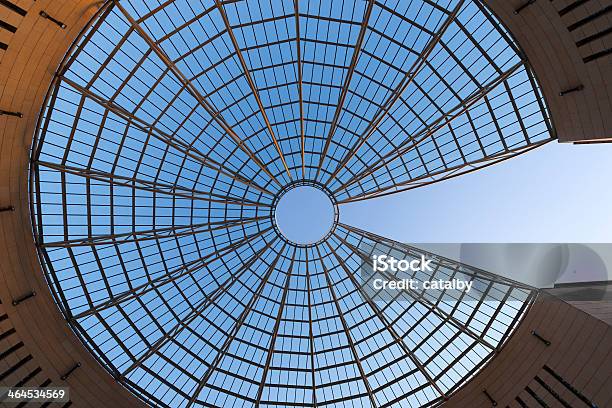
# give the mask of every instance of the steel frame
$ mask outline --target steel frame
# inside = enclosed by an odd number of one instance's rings
[[[440,405],[498,353],[539,293],[533,288],[344,224],[337,220],[341,204],[397,193],[479,170],[529,151],[556,138],[534,75],[521,51],[480,0],[457,0],[448,9],[430,0],[391,4],[368,0],[360,14],[313,8],[309,0],[296,0],[268,10],[263,2],[220,1],[202,11],[189,4],[182,10],[169,0],[149,10],[132,8],[129,1],[108,0],[65,56],[49,92],[32,146],[30,189],[34,235],[41,263],[55,300],[76,333],[111,375],[151,405],[224,406],[265,405],[319,407],[349,402],[374,407]],[[374,247],[413,257],[428,255],[436,265],[429,278],[462,276],[482,285],[475,295],[442,292],[436,297],[408,289],[389,298],[370,296],[359,276]],[[312,245],[289,241],[275,223],[275,206],[286,191],[304,184],[326,192],[334,204],[334,225],[325,237]],[[501,60],[501,51],[512,54],[510,61]],[[468,43],[473,51],[462,50],[461,43]],[[392,391],[397,386],[406,391],[400,395]],[[489,37],[487,50],[479,42]],[[420,13],[406,12],[413,5]]]

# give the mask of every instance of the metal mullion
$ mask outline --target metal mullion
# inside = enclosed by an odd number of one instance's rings
[[[286,69],[276,69],[272,68],[265,71],[265,75],[263,75],[263,80],[265,85],[269,84],[267,78],[271,72],[274,83],[284,82],[288,82],[291,75]],[[274,22],[273,26],[274,30],[273,31],[277,38],[281,38],[281,35],[289,37],[290,35],[290,25],[291,21],[285,20]],[[263,50],[267,50],[270,59],[274,60],[276,54],[271,46],[270,47],[260,48],[257,49],[257,54],[261,60],[262,59],[261,55]],[[291,154],[293,164],[293,168],[295,168],[297,173],[299,164],[294,157],[295,153]],[[285,99],[281,93],[281,88],[276,88],[276,94],[279,99]],[[253,60],[249,54],[247,54],[251,68],[251,72],[253,72]],[[268,30],[264,30],[265,43],[269,43],[268,36]],[[249,7],[249,3],[245,3],[250,18],[252,19],[252,15]],[[263,13],[262,4],[258,2],[259,13]],[[271,111],[275,122],[276,120],[277,111]],[[290,133],[290,126],[285,126],[284,132]],[[282,50],[280,46],[274,48],[279,51]],[[299,37],[296,37],[296,43],[299,43]],[[291,138],[287,138],[287,142],[291,143]],[[279,115],[284,116],[284,111]],[[293,21],[295,21],[295,9]],[[291,56],[293,56],[293,51],[291,51]],[[299,174],[295,176],[299,179]],[[271,99],[268,103],[272,103]],[[269,107],[265,107],[266,111]],[[283,133],[282,128],[280,133]]]
[[[188,20],[186,20],[178,26],[174,27],[174,29],[158,39],[157,38],[156,44],[160,45],[163,42],[167,40],[192,24],[197,22],[205,16],[211,13],[217,6],[211,6],[204,11]]]
[[[137,20],[135,21],[139,24],[143,23],[143,22],[156,14],[165,8],[169,5],[175,3],[176,0],[166,0],[153,9],[149,9],[149,12],[144,15]]]
[[[341,115],[349,87],[362,49],[369,21],[374,4],[374,0],[367,0],[367,4],[361,24],[360,29],[353,51],[351,61],[348,67],[348,71],[345,76],[340,95],[338,99],[337,105],[323,149],[322,153],[319,157],[319,162],[314,179],[317,180],[328,152],[329,147]]]
[[[103,71],[107,69],[110,62],[112,61],[128,39],[130,35],[134,32],[132,28],[128,28],[127,32],[125,33],[108,55],[100,64],[100,66],[92,76],[85,86],[87,88],[92,87],[96,80],[99,78]],[[123,64],[119,64],[124,68]],[[123,82],[124,84],[127,80]]]
[[[73,88],[82,93],[86,93],[95,102],[126,120],[126,133],[130,126],[134,126],[142,132],[149,133],[161,141],[171,146],[183,154],[193,159],[199,163],[231,178],[256,189],[266,194],[271,194],[271,193],[251,180],[247,180],[229,170],[225,170],[222,164],[218,163],[196,149],[185,148],[186,143],[181,139],[175,138],[156,128],[137,117],[110,102],[106,101],[101,97],[66,78],[62,78],[62,81],[67,83]]]
[[[237,335],[243,323],[262,293],[264,288],[268,282],[268,280],[272,273],[276,270],[276,266],[280,258],[286,247],[284,242],[282,247],[278,252],[276,257],[269,266],[265,276],[261,278],[258,288],[254,290],[253,295],[234,324],[231,333],[229,333],[224,343],[211,364],[201,378],[192,395],[186,407],[187,408],[193,405],[199,394],[204,387],[208,385],[207,383],[216,368],[227,353],[229,347]]]
[[[384,66],[387,67],[386,74],[388,74],[391,70],[395,71],[395,76],[394,81],[398,75],[402,73],[402,70],[390,61],[385,60],[379,56],[375,54],[371,53],[365,49],[361,51],[363,54],[368,56],[371,60],[377,61]],[[394,89],[380,81],[374,79],[367,76],[365,72],[357,70],[357,73],[369,79],[373,82],[391,92]],[[377,105],[380,106],[380,104]]]
[[[112,2],[108,1],[102,4],[91,20],[90,23],[85,26],[79,35],[75,40],[68,53],[73,52],[66,61],[62,62],[57,72],[56,76],[63,76],[68,71],[83,49],[83,47],[76,46],[80,39],[84,45],[84,43],[88,43],[94,35],[98,32],[102,24],[106,21],[106,17],[112,12],[113,6]],[[75,47],[74,52],[71,48]]]
[[[242,29],[248,27],[256,25],[261,25],[266,23],[275,22],[281,20],[286,20],[290,19],[294,17],[293,13],[287,14],[278,16],[274,16],[261,19],[261,20],[245,22],[246,23],[240,23],[228,26],[233,30],[238,29]],[[223,7],[224,2],[218,0],[218,7]]]
[[[400,48],[405,50],[412,54],[416,55],[417,57],[421,53],[400,41],[390,36],[384,32],[370,26],[369,30],[378,35],[382,38],[399,47]],[[388,64],[388,60],[386,63]]]
[[[506,303],[511,293],[514,289],[515,288],[509,287],[506,290],[504,297],[498,302],[500,302],[493,315],[489,316],[490,317],[488,322],[485,326],[482,332],[482,337],[484,337],[494,321],[496,321],[497,317],[499,314],[501,310]]]
[[[84,178],[88,178],[107,183],[112,187],[116,185],[125,187],[129,187],[135,190],[140,190],[160,193],[197,200],[227,204],[232,204],[240,206],[271,207],[271,204],[261,204],[245,199],[242,201],[236,201],[231,197],[226,197],[215,194],[202,191],[185,189],[176,185],[168,184],[160,182],[151,182],[144,180],[116,175],[96,170],[89,170],[82,168],[78,168],[40,161],[38,165],[54,170],[58,171],[62,174],[68,174],[77,175]],[[67,235],[64,240],[68,241]]]
[[[370,375],[375,375],[384,371],[395,365],[400,363],[405,360],[410,358],[406,355],[396,355],[392,360],[386,359],[384,364],[379,365],[371,371]],[[404,373],[400,376],[388,381],[384,384],[377,387],[373,389],[374,394],[381,391],[388,386],[392,385],[401,381],[419,372],[418,367]],[[388,343],[384,345],[384,346],[377,350],[368,354],[369,357],[370,357],[387,350],[395,344],[391,343]],[[430,385],[427,381],[426,385],[429,386]],[[366,360],[368,357],[364,357]]]
[[[293,247],[293,253],[288,270],[286,273],[285,283],[281,299],[276,318],[267,353],[266,361],[258,388],[255,407],[259,407],[266,382],[266,380],[274,352],[275,345],[282,318],[289,289],[297,248]],[[279,256],[284,251],[280,250]]]
[[[458,299],[450,312],[446,314],[446,318],[442,319],[438,316],[436,316],[440,321],[440,322],[435,329],[428,333],[428,335],[423,337],[421,341],[417,344],[415,348],[421,348],[437,331],[442,333],[441,328],[449,323],[449,316],[456,312],[458,306],[463,300],[465,293],[464,291],[459,299]],[[427,312],[425,312],[418,322],[411,326],[410,330],[407,331],[405,335],[411,332],[417,328],[421,321],[428,317],[428,314],[431,313],[432,309],[438,307],[439,301],[442,299],[440,298],[436,304],[430,307]],[[461,333],[461,331],[457,331],[456,334]],[[443,349],[447,346],[444,346],[439,349]],[[405,313],[402,313],[401,316],[403,317]],[[447,370],[441,370],[444,372]],[[444,337],[449,338],[444,335]]]
[[[192,82],[190,82],[187,78],[167,56],[165,53],[133,18],[123,7],[117,0],[113,0],[122,13],[149,46],[168,67],[172,73],[176,76],[183,85],[195,98],[198,102],[215,120],[234,141],[251,159],[258,166],[269,176],[271,180],[280,186],[282,185],[270,171],[261,162],[250,150],[244,143],[244,142],[218,113],[209,102],[205,99]]]
[[[429,63],[429,61],[425,61],[427,65],[431,70],[453,95],[457,100],[462,101],[456,90],[439,74],[438,70]],[[446,49],[449,54],[464,71],[477,86],[481,86],[476,79],[456,56],[456,55],[446,48],[446,45],[441,40],[440,44]],[[423,125],[427,126],[425,121],[415,112],[407,101],[406,102],[401,96],[400,99],[423,124]],[[441,108],[430,98],[427,92],[426,92],[415,82],[420,91],[433,103],[440,112],[443,113]],[[477,134],[475,127],[472,122],[471,116],[468,111],[465,112],[472,125],[475,134]],[[478,142],[484,155],[486,156],[480,138],[476,137]],[[463,157],[463,153],[457,143],[458,149]],[[449,122],[449,127],[452,133],[452,128]],[[394,121],[395,121],[395,118],[391,117]],[[422,166],[425,166],[424,161]],[[399,126],[399,122],[396,122]]]
[[[174,343],[178,346],[193,358],[193,359],[198,361],[199,363],[208,367],[210,365],[197,354],[190,350],[182,344],[175,339],[171,337],[170,341]],[[263,369],[263,365],[239,355],[228,353],[232,358],[248,364],[254,367],[258,368]],[[200,339],[212,349],[219,350],[205,338]],[[250,346],[250,343],[243,341],[248,345]],[[199,377],[195,380],[198,381]],[[222,370],[220,367],[218,370]]]
[[[480,159],[451,168],[451,173],[444,171],[427,174],[405,182],[399,183],[394,186],[390,186],[373,193],[367,193],[338,201],[338,205],[350,202],[366,200],[375,197],[380,197],[397,193],[432,184],[437,182],[473,172],[493,165],[525,153],[541,146],[549,142],[554,139],[548,139],[529,145],[520,147],[515,150],[511,150],[503,154],[490,156],[486,156]],[[416,181],[422,180],[430,177],[433,180],[420,182],[419,184],[413,185]],[[437,179],[433,178],[444,173],[448,173]],[[474,167],[478,164],[482,164],[481,167]],[[392,188],[396,189],[393,191],[387,191]],[[462,171],[465,167],[470,169]]]
[[[430,30],[426,27],[416,21],[409,18],[405,15],[399,13],[395,10],[378,1],[375,1],[375,5],[387,12],[393,16],[407,23],[412,27],[415,27],[421,31],[426,33],[431,36],[434,36],[436,33]],[[446,14],[449,16],[451,15],[451,11],[444,9]]]
[[[437,308],[443,297],[443,292],[438,300],[424,312],[420,318],[410,325],[408,330],[403,334],[402,338],[405,337],[419,327],[423,321],[427,318],[432,308]],[[440,322],[435,329],[428,333],[420,342],[416,344],[415,349],[419,349],[430,337],[444,325],[448,323],[448,319],[440,319]],[[414,298],[411,306],[398,314],[397,318],[391,323],[394,324],[400,321],[412,308],[417,302]],[[466,292],[463,292],[460,298],[459,298],[449,314],[453,314],[462,300]],[[438,271],[441,265],[440,264],[436,264],[435,268],[431,275],[432,278]],[[398,298],[404,292],[399,292],[396,296],[394,300]],[[456,273],[458,266],[453,270],[453,276]]]
[[[245,77],[251,89],[252,94],[255,99],[270,135],[285,169],[288,175],[290,181],[293,179],[286,162],[281,147],[273,130],[267,115],[262,101],[255,83],[251,76],[250,71],[234,33],[227,16],[223,5],[220,0],[215,0],[216,6],[221,16],[226,27],[227,31],[235,50],[235,54],[239,60]]]
[[[404,243],[395,241],[391,239],[345,224],[338,224],[349,233],[364,237],[377,243],[384,242],[388,245],[394,248],[400,248],[405,249],[408,253],[420,255],[422,254],[431,255],[437,259],[437,263],[443,264],[448,267],[451,266],[462,265],[466,268],[461,270],[461,273],[476,278],[484,278],[521,289],[530,291],[535,290],[535,288],[517,281],[512,280],[472,266],[464,265],[457,261],[440,255],[431,253],[409,245]]]
[[[158,370],[154,370],[145,366],[140,368],[146,372],[146,373],[152,377],[151,382],[156,381],[163,384],[167,386],[179,395],[183,396],[185,399],[188,395],[184,391],[178,388],[175,384],[170,382],[166,382],[167,378],[163,377]],[[148,397],[150,395],[146,390],[145,393]],[[162,406],[170,407],[164,403]]]
[[[39,159],[45,141],[45,137],[48,131],[56,105],[60,88],[61,81],[57,75],[53,79],[50,85],[54,88],[48,97],[48,100],[45,100],[46,106],[43,105],[39,116],[39,120],[32,144],[31,150],[32,152],[30,161],[34,163]]]
[[[185,264],[166,273],[121,293],[113,298],[94,306],[92,304],[91,308],[72,317],[72,320],[76,320],[94,313],[98,313],[103,310],[116,306],[116,305],[143,295],[156,288],[175,281],[205,267],[210,262],[221,258],[231,251],[262,236],[265,232],[270,231],[273,227],[269,227],[252,236],[243,238],[231,244],[223,249],[224,254],[216,252],[212,254],[208,254]],[[243,270],[241,273],[225,281],[226,284],[229,280],[234,281],[245,272]],[[127,279],[128,285],[131,281]],[[257,253],[265,251],[261,250]]]
[[[447,363],[445,368],[439,367],[438,364],[434,363],[441,371],[436,378],[440,378],[444,375],[449,373],[451,367],[453,367],[458,364],[462,367],[465,368],[461,361],[462,358],[466,358],[473,364],[478,367],[483,367],[487,360],[488,359],[484,359],[477,363],[473,362],[468,356],[468,353],[479,343],[476,341],[472,341],[467,347],[458,354],[453,356],[452,362],[448,363],[445,359],[443,363]],[[458,338],[461,332],[457,332],[444,344],[441,346],[444,348],[448,347],[452,343]],[[428,363],[432,362],[438,356],[429,356]],[[461,380],[469,378],[467,376],[463,376]],[[493,351],[494,355],[497,352]],[[491,353],[487,354],[490,355]]]
[[[328,41],[329,40],[323,40],[315,38],[305,38],[307,37],[301,39],[303,42],[308,43],[312,43],[316,45],[329,45],[337,47],[348,48],[352,48],[355,46],[352,44],[344,43]],[[291,42],[292,39],[287,40]]]
[[[137,359],[133,359],[132,365],[125,369],[122,375],[125,376],[138,367],[147,359],[158,352],[169,340],[180,333],[184,329],[190,330],[189,324],[197,318],[202,316],[207,309],[208,305],[213,304],[216,298],[227,292],[229,287],[241,277],[251,267],[254,262],[258,260],[263,253],[268,250],[276,239],[266,244],[266,246],[256,253],[243,265],[245,267],[238,274],[233,276],[233,279],[228,280],[221,284],[210,294],[202,293],[205,299],[198,304],[191,312],[176,324],[161,337],[144,353]],[[225,285],[232,280],[228,286]]]
[[[479,42],[475,40],[473,36],[464,26],[458,18],[455,22],[460,29],[470,41],[474,47],[478,50],[487,61],[495,70],[499,75],[503,72],[501,69],[491,57],[487,51],[483,49]],[[471,20],[478,14],[474,14],[470,19]],[[498,25],[493,26],[497,27]],[[497,42],[494,44],[497,45]]]
[[[64,152],[63,156],[61,160],[61,164],[65,164],[71,151],[72,145],[73,140],[77,130],[81,114],[83,110],[86,99],[86,95],[81,95],[79,103],[76,110],[70,132],[66,139],[66,145],[64,148]]]
[[[181,93],[184,88],[182,88],[180,92],[175,93],[171,99],[167,103],[165,107],[161,109],[159,114],[152,123],[152,127],[157,127],[157,125],[161,120],[161,118],[166,114],[169,118],[168,112],[170,108],[174,107],[175,102],[180,99]],[[148,100],[150,95],[157,87],[161,82],[164,77],[169,71],[168,70],[164,72],[164,74],[159,76],[156,83],[150,87],[150,90],[148,94],[144,96],[140,103],[131,111],[134,115],[137,110],[141,109],[142,105]],[[183,126],[187,121],[191,119],[191,115],[197,111],[198,104],[194,105],[189,113],[185,115],[185,119],[180,123],[171,118],[174,123],[176,123],[176,128],[173,132],[172,136],[173,138],[177,137],[177,133],[179,129],[183,128]],[[193,136],[196,136],[190,132],[190,131],[186,129],[186,133],[187,132]]]
[[[262,216],[260,217],[254,217],[238,219],[230,221],[222,221],[194,224],[179,226],[181,225],[162,228],[156,228],[144,231],[133,232],[111,235],[101,235],[95,236],[91,235],[83,239],[73,239],[66,241],[60,241],[44,243],[38,245],[42,248],[85,246],[98,246],[127,243],[138,241],[143,241],[155,239],[165,239],[169,238],[195,235],[195,234],[238,226],[248,224],[266,219],[268,217]],[[165,232],[170,232],[170,235],[161,235]],[[183,232],[176,232],[183,229],[187,230]]]
[[[450,323],[460,330],[467,334],[481,343],[489,349],[495,350],[496,348],[485,340],[480,338],[481,337],[453,316],[443,311],[436,308],[434,303],[421,294],[411,289],[406,289],[404,292],[408,294],[413,298],[434,307],[430,309],[441,318],[448,316]],[[355,252],[365,263],[368,259],[362,252]],[[382,274],[389,278],[393,278],[393,276],[381,271]],[[342,224],[343,227],[352,230],[346,224]]]
[[[178,284],[176,280],[173,280],[170,284],[176,288],[178,294],[182,297],[184,303],[187,303],[192,310],[194,307],[192,303]],[[153,290],[159,299],[161,299],[166,307],[170,310],[172,315],[178,320],[178,317],[171,306],[166,299],[160,292],[159,287],[156,286]],[[162,248],[160,240],[154,240],[158,250],[165,271],[168,272],[169,270],[166,259],[163,255],[165,251]],[[191,274],[186,276],[185,280],[191,279],[193,283],[188,286],[195,285],[200,293],[204,293],[204,290],[197,280]],[[174,237],[181,262],[181,265],[187,263],[179,242],[178,241],[178,237]],[[136,246],[140,253],[140,241],[135,241]],[[142,304],[141,296],[139,296],[134,299]],[[146,272],[147,270],[147,266],[143,261],[143,266]],[[147,271],[147,279],[151,281],[150,276]],[[157,322],[156,318],[151,320]],[[142,260],[146,259],[143,255]],[[146,307],[145,310],[149,310]]]
[[[334,171],[324,184],[327,186],[339,173],[373,133],[375,129],[379,126],[403,93],[414,80],[425,65],[425,62],[438,43],[441,42],[442,37],[450,25],[455,21],[456,17],[465,0],[459,0],[453,11],[444,22],[435,35],[432,32],[432,36],[411,67],[407,72],[395,91],[383,104],[384,108],[378,111],[356,144],[351,147],[348,154],[341,160],[341,164]]]
[[[531,143],[530,142],[529,137],[523,120],[519,109],[517,105],[514,97],[512,93],[512,90],[508,84],[507,80],[504,80],[503,83],[506,91],[510,100],[511,106],[512,104],[514,114],[515,114],[520,127],[524,138],[527,144]],[[526,69],[526,67],[522,67]],[[537,99],[537,94],[536,97]]]
[[[88,237],[93,237],[92,226],[92,214],[91,191],[91,179],[85,179],[86,189],[86,196],[87,218],[87,233]],[[108,297],[112,297],[112,291],[107,278],[102,264],[97,251],[92,248],[92,252],[99,269],[102,273],[101,273],[107,292]],[[100,138],[97,137],[92,148],[92,152],[87,166],[91,167]],[[105,110],[100,127],[100,134],[102,127],[106,124],[107,115]],[[38,244],[43,248],[44,243]]]
[[[169,363],[174,369],[181,371],[180,372],[188,377],[195,382],[198,379],[193,374],[180,365],[180,362],[176,362],[171,358],[162,353],[159,353],[155,355],[162,359],[162,360],[166,362],[166,367]]]
[[[431,97],[428,92],[425,92],[422,87],[418,84],[415,79],[414,83],[417,88],[424,94],[431,104],[435,106],[438,111],[442,113],[441,109],[438,105]],[[434,145],[436,151],[443,163],[445,170],[448,170],[448,166],[444,157],[437,142],[435,137],[432,137],[431,140]],[[426,171],[427,169],[422,156],[421,153],[417,147],[416,151]],[[420,121],[422,121],[421,116],[417,115]],[[450,127],[450,122],[449,125]]]
[[[422,142],[430,137],[436,132],[446,126],[456,118],[465,112],[473,105],[516,71],[522,64],[522,62],[515,65],[499,77],[471,95],[430,124],[431,125],[411,137],[412,144],[407,146],[407,140],[401,143],[396,150],[383,156],[381,163],[374,166],[370,166],[363,170],[355,177],[344,183],[333,192],[339,191],[343,189],[381,168],[386,166],[390,163],[416,147]]]
[[[140,339],[140,341],[144,343],[145,347],[150,347],[150,344],[147,338],[133,321],[130,315],[132,313],[127,313],[121,306],[117,307],[117,311],[122,317],[122,321],[126,322],[131,329],[133,329],[133,333]],[[138,302],[143,306],[144,306],[142,302]],[[122,331],[126,329],[123,327]]]
[[[96,318],[116,343],[125,353],[129,358],[135,358],[129,347],[126,346],[119,338],[119,337],[105,319],[98,315],[95,315]],[[77,326],[80,327],[82,331],[86,333],[88,331],[83,328],[81,324],[77,322]],[[115,366],[111,365],[115,373],[118,373]],[[92,339],[89,343],[95,344]],[[102,352],[100,355],[105,356]],[[90,337],[87,335],[88,339]]]
[[[397,126],[406,134],[410,134],[401,123],[393,116],[389,116],[389,119]],[[426,126],[426,122],[417,114],[409,104],[406,104],[406,106],[422,124]],[[374,132],[380,135],[381,138],[384,138],[387,144],[393,144],[392,140],[391,140],[377,128]],[[365,97],[366,96],[361,96],[361,98],[376,106],[380,109],[383,106],[370,100]],[[425,167],[425,163],[419,151],[417,149],[417,154],[424,168]],[[376,152],[376,150],[370,145],[369,141],[364,141],[365,146],[369,147],[371,151]],[[360,116],[355,113],[350,113],[367,122],[366,118]],[[350,133],[358,138],[361,136],[351,131]],[[387,172],[389,173],[390,179],[394,178],[389,170]],[[406,173],[410,176],[410,172],[406,167]],[[431,103],[437,106],[434,101],[430,99],[430,103]],[[377,186],[380,186],[374,177],[374,181]],[[368,164],[359,159],[366,167]],[[388,88],[381,83],[380,85],[386,88]],[[389,88],[388,90],[393,90]],[[342,130],[349,131],[344,129]]]
[[[540,290],[533,289],[529,294],[526,300],[522,302],[521,308],[517,312],[512,321],[508,326],[505,332],[499,342],[501,348],[505,343],[508,337],[515,326],[519,322],[523,315],[532,305],[536,300],[540,294]]]
[[[553,138],[557,138],[556,131],[552,119],[549,115],[547,110],[545,106],[545,101],[543,100],[543,96],[536,82],[535,75],[532,69],[531,65],[528,60],[525,64],[525,70],[528,77],[534,93],[541,113],[549,133]]]
[[[414,353],[408,347],[402,338],[389,323],[387,319],[377,306],[363,290],[362,286],[355,279],[352,273],[346,266],[342,260],[328,242],[327,244],[330,250],[335,256],[340,265],[355,287],[362,295],[373,311],[383,324],[397,345],[399,346],[415,365],[427,380],[440,395],[444,399],[448,398],[435,382],[425,367]],[[357,254],[355,247],[334,232],[332,232],[340,241],[352,251]]]
[[[223,30],[208,38],[203,42],[194,47],[184,54],[183,54],[176,59],[172,61],[175,64],[185,59],[190,56],[194,55],[198,51],[204,48],[215,40],[221,37],[225,34],[227,30]],[[230,57],[234,56],[231,53],[229,56]],[[221,61],[225,61],[225,58],[221,60]]]
[[[465,325],[469,327],[470,323],[471,323],[477,313],[481,311],[480,308],[487,297],[491,288],[495,282],[490,280],[488,284],[486,289],[480,297],[473,310],[468,317],[468,318],[465,323]],[[480,337],[484,337],[482,334]]]
[[[327,284],[327,289],[333,299],[338,313],[337,317],[339,318],[342,324],[346,338],[354,358],[354,362],[358,369],[361,376],[361,379],[367,391],[367,393],[371,403],[374,408],[378,407],[378,404],[372,390],[362,365],[351,335],[349,331],[347,323],[345,319],[332,285],[327,268],[324,263],[324,261],[318,246],[316,248],[318,255],[318,260],[323,270]]]
[[[478,7],[482,15],[484,15],[490,23],[496,30],[500,35],[519,57],[523,58],[524,56],[522,51],[515,42],[511,36],[507,34],[505,30],[499,28],[500,24],[491,13],[487,6],[485,6],[482,0],[475,0],[473,3]]]
[[[299,16],[299,0],[294,0],[295,21],[296,41],[297,61],[296,59],[298,82],[299,108],[300,116],[300,126],[301,148],[302,178],[306,179],[305,164],[305,129],[304,125],[303,88],[302,82],[303,78],[303,61],[301,46],[301,38]],[[313,399],[316,407],[316,396],[313,390]]]

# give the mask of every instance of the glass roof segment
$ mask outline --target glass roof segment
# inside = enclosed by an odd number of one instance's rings
[[[106,2],[67,55],[51,88],[32,150],[31,201],[36,242],[46,276],[58,304],[76,334],[119,382],[155,406],[349,406],[353,407],[426,406],[439,404],[481,368],[502,346],[538,293],[531,288],[335,221],[331,232],[315,244],[296,244],[281,235],[274,222],[275,203],[291,185],[314,185],[328,193],[334,205],[393,193],[464,174],[522,154],[556,137],[530,65],[495,17],[479,0],[403,1],[127,0]],[[413,275],[419,279],[463,279],[474,283],[472,291],[463,296],[452,290],[369,293],[363,270],[375,252],[411,259],[433,256],[434,272]]]

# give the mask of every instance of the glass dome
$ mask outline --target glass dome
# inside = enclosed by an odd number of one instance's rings
[[[538,292],[531,288],[337,221],[343,204],[407,190],[471,172],[531,150],[555,138],[537,82],[527,60],[498,21],[479,0],[282,1],[246,0],[126,0],[105,2],[59,66],[32,147],[30,190],[35,239],[45,274],[58,305],[75,333],[114,378],[150,405],[175,407],[314,406],[362,407],[429,406],[443,402],[499,351]],[[330,233],[314,243],[296,243],[285,238],[274,223],[275,202],[294,185],[308,185],[326,192],[337,210]],[[471,292],[403,290],[396,293],[370,292],[366,287],[372,254],[383,252],[410,259],[431,256],[433,271],[414,273],[425,280],[462,278],[473,283]]]

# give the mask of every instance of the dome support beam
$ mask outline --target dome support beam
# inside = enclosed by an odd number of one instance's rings
[[[374,313],[380,320],[393,339],[393,340],[404,352],[427,380],[429,384],[433,387],[444,401],[448,398],[432,377],[423,364],[413,352],[409,348],[380,309],[367,293],[363,290],[363,286],[354,278],[354,272],[351,272],[346,266],[344,262],[330,244],[327,241],[327,245],[330,251],[338,261],[338,266],[339,264],[355,287],[362,295]],[[338,239],[344,242],[347,247],[354,251],[357,249],[353,247],[336,234],[334,234]]]
[[[355,363],[359,371],[363,383],[366,389],[368,396],[373,408],[377,408],[380,405],[377,401],[364,369],[357,351],[347,323],[332,284],[327,267],[324,263],[322,255],[318,246],[316,248],[318,254],[319,262],[327,284],[327,291],[331,294],[337,313],[337,315],[341,322],[343,330],[352,354]]]
[[[266,380],[270,367],[275,348],[277,338],[286,304],[288,292],[295,262],[295,257],[297,248],[294,246],[290,265],[287,272],[284,287],[273,330],[266,358],[266,362],[263,371],[259,385],[256,400],[255,407],[259,408],[261,403],[264,389],[265,388]]]
[[[203,165],[224,175],[253,188],[265,194],[272,195],[269,191],[256,183],[243,177],[238,174],[228,170],[224,166],[189,144],[176,137],[167,134],[155,126],[146,122],[135,115],[118,106],[92,91],[65,77],[57,77],[58,82],[57,87],[63,82],[100,105],[109,111],[121,117],[126,121],[128,125],[132,125],[141,131],[152,136]]]
[[[369,124],[364,132],[355,145],[350,149],[348,154],[343,158],[340,164],[334,171],[324,184],[327,186],[347,164],[378,128],[382,121],[388,114],[392,108],[425,65],[428,57],[434,49],[437,44],[441,41],[442,37],[448,28],[457,16],[465,0],[460,0],[451,13],[449,14],[437,33],[431,37],[429,41],[418,56],[409,70],[405,74],[403,80],[399,83],[397,87],[379,109],[377,113]]]
[[[306,179],[305,164],[305,136],[303,92],[303,65],[302,61],[301,38],[300,25],[299,4],[299,0],[294,0],[295,23],[296,37],[296,48],[297,60],[296,60],[298,79],[298,86],[300,121],[300,130],[301,152],[301,165],[302,179]]]
[[[327,154],[341,115],[352,78],[356,68],[362,48],[374,4],[374,0],[367,0],[367,5],[356,42],[354,48],[352,58],[345,78],[332,121],[319,162],[316,174],[314,179],[318,181],[320,172]]]
[[[414,149],[437,132],[447,126],[460,115],[468,111],[470,108],[521,68],[525,66],[525,61],[520,61],[507,70],[505,72],[486,84],[466,98],[462,100],[446,113],[439,117],[428,126],[414,135],[409,137],[394,150],[386,154],[379,160],[368,166],[335,189],[334,193],[345,190],[350,186],[371,175],[375,172],[387,166],[394,161],[405,156],[406,153]],[[378,190],[371,194],[379,192]]]
[[[271,204],[259,203],[244,199],[240,199],[236,197],[228,197],[200,190],[184,188],[174,184],[170,184],[162,182],[145,180],[134,177],[126,177],[92,169],[81,168],[41,161],[36,161],[37,166],[61,172],[63,174],[70,174],[88,179],[150,192],[158,194],[166,194],[187,199],[248,207],[271,207]]]
[[[206,371],[192,394],[191,398],[185,408],[190,408],[195,402],[199,394],[213,374],[218,366],[226,355],[229,347],[236,337],[248,315],[251,313],[256,302],[260,297],[271,275],[274,271],[279,260],[285,250],[287,244],[283,243],[281,250],[279,250],[275,258],[267,269],[265,276],[261,278],[259,285],[253,293],[253,295],[234,324],[232,329],[221,348],[219,349],[215,358]],[[289,278],[287,278],[287,286],[289,283]]]
[[[149,46],[168,67],[182,84],[194,97],[204,109],[223,129],[232,139],[236,145],[248,155],[250,159],[266,173],[274,183],[280,187],[283,185],[278,180],[251,150],[226,121],[222,116],[206,99],[193,84],[168,57],[164,51],[159,46],[134,19],[120,3],[118,0],[112,0],[116,6],[121,12],[132,26]]]
[[[213,304],[221,295],[227,292],[228,288],[249,270],[250,266],[254,264],[271,246],[277,240],[275,238],[247,260],[240,272],[218,286],[214,291],[209,294],[202,293],[205,299],[192,309],[189,315],[179,320],[175,326],[160,338],[128,367],[123,372],[121,376],[125,378],[131,372],[140,366],[150,357],[159,351],[170,339],[174,338],[183,330],[189,327],[189,324],[197,318],[202,316],[209,305]],[[215,346],[209,343],[211,347],[215,348]]]
[[[251,236],[247,236],[236,242],[222,249],[190,262],[144,283],[109,299],[84,311],[74,315],[71,320],[77,323],[79,319],[92,315],[96,315],[102,311],[117,306],[130,300],[138,298],[151,291],[156,291],[161,287],[193,273],[207,266],[209,263],[219,259],[224,255],[258,238],[268,231],[271,231],[272,227]],[[227,280],[217,288],[217,290],[235,282],[242,274],[236,274]],[[213,295],[204,295],[209,299]],[[257,254],[264,253],[261,249]],[[253,261],[257,260],[254,256]]]
[[[245,77],[247,81],[258,106],[267,128],[270,135],[289,178],[291,182],[293,178],[285,160],[285,158],[280,145],[273,130],[267,115],[258,90],[252,78],[248,67],[234,33],[233,29],[225,12],[224,6],[220,0],[215,0],[215,3],[226,27],[226,31],[230,38],[235,50],[235,53],[239,60]]]

